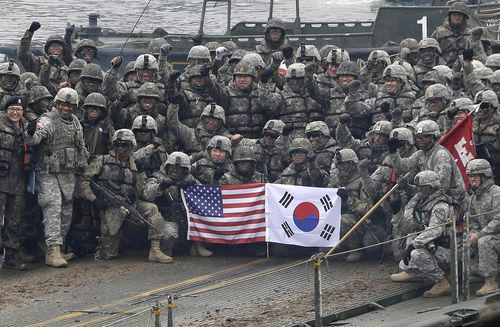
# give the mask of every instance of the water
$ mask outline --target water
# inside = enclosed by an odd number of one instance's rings
[[[42,28],[35,33],[34,40],[43,42],[49,34],[64,34],[64,28],[68,21],[76,25],[87,25],[88,21],[87,14],[94,12],[99,13],[100,17],[99,24],[104,27],[126,32],[130,30],[144,8],[148,1],[98,0],[22,0],[18,1],[6,0],[0,0],[0,6],[3,16],[0,22],[0,44],[17,44],[22,36],[33,20],[41,22]],[[188,33],[193,34],[197,32],[201,15],[202,0],[152,0],[144,15],[135,30],[138,31],[152,32],[155,28],[160,26],[170,33]],[[389,4],[383,0],[302,0],[301,5],[301,21],[352,21],[373,19],[379,6]],[[248,20],[266,21],[269,13],[269,0],[232,0],[232,25],[239,21]],[[224,33],[226,24],[226,3],[220,3],[214,9],[213,4],[208,5],[204,33]],[[293,21],[295,17],[295,0],[276,0],[274,7],[274,16],[287,21]]]

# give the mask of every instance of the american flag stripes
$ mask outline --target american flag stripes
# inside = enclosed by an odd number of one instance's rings
[[[264,242],[266,233],[265,218],[265,183],[255,183],[254,184],[232,185],[196,185],[183,190],[183,199],[188,216],[188,240],[212,243],[237,244],[259,242]]]

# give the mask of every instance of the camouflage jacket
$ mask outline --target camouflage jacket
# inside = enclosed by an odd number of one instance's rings
[[[493,212],[500,208],[500,186],[494,184],[493,179],[491,178],[485,181],[475,190],[473,192],[471,199],[471,205],[470,212],[471,216],[470,225],[470,232],[477,234],[479,238],[486,235],[500,235],[500,212]]]

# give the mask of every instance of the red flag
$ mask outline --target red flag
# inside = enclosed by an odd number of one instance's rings
[[[473,136],[473,116],[470,115],[462,121],[457,124],[443,136],[439,143],[448,149],[454,158],[457,165],[460,170],[465,183],[468,189],[469,185],[466,173],[466,166],[469,161],[475,158],[476,154]]]

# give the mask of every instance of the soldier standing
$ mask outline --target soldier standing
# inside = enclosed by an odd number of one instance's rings
[[[10,96],[22,96],[22,90],[20,80],[20,70],[17,64],[15,64],[13,60],[9,62],[0,64],[0,112],[5,110],[5,103]]]

